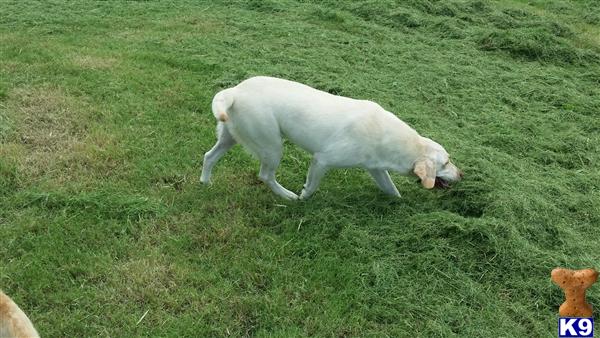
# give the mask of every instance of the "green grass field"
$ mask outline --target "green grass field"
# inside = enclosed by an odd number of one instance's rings
[[[600,267],[600,11],[596,1],[376,0],[354,1],[317,0],[191,1],[2,1],[0,20],[0,287],[22,306],[44,337],[181,337],[222,336],[295,337],[410,337],[427,336],[494,337],[555,336],[557,311],[564,295],[549,279],[552,267]],[[314,198],[301,202],[284,202],[257,180],[258,162],[238,145],[215,167],[212,187],[199,185],[203,153],[213,146],[215,121],[209,103],[216,91],[258,74],[289,78],[332,93],[376,101],[425,135],[442,143],[465,173],[465,179],[448,190],[424,190],[411,178],[393,175],[403,198],[393,199],[381,194],[366,172],[356,169],[330,171]],[[278,175],[281,184],[299,193],[311,158],[307,153],[288,143]],[[600,309],[600,285],[589,290],[588,301]]]

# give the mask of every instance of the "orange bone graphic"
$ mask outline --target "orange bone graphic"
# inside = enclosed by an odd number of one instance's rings
[[[585,295],[587,287],[588,288],[596,282],[598,277],[598,273],[595,269],[573,270],[557,268],[551,271],[551,278],[553,282],[563,289],[566,299],[559,309],[559,315],[562,317],[592,317],[592,306],[586,302]]]

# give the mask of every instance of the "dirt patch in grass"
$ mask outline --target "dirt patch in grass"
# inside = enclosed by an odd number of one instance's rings
[[[176,273],[170,263],[166,262],[164,258],[155,253],[146,257],[132,259],[118,265],[116,269],[119,273],[115,275],[120,279],[116,282],[120,289],[119,293],[129,299],[141,304],[155,301],[160,303],[160,294],[168,293],[172,289],[177,287],[174,276]]]
[[[19,88],[12,91],[9,95],[8,105],[13,112],[12,117],[16,125],[16,135],[13,134],[13,141],[20,143],[31,149],[54,151],[74,143],[79,139],[85,130],[85,125],[80,117],[82,113],[75,99],[71,97],[60,89],[47,87],[49,88]]]
[[[94,172],[103,172],[102,176],[108,175],[122,163],[120,155],[122,152],[115,137],[98,128],[91,116],[91,110],[84,101],[56,87],[28,87],[15,89],[8,93],[6,110],[2,115],[10,122],[9,129],[2,133],[3,143],[0,148],[0,154],[6,155],[10,163],[16,163],[18,175],[24,179],[50,178],[58,184],[90,176]]]
[[[74,55],[72,58],[72,62],[76,65],[83,68],[88,69],[101,70],[106,69],[110,69],[118,65],[118,61],[116,58],[108,57],[104,57],[89,55]]]

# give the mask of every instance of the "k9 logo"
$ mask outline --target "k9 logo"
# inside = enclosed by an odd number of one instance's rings
[[[560,317],[558,323],[558,338],[584,337],[593,337],[594,325],[593,318],[576,318]]]

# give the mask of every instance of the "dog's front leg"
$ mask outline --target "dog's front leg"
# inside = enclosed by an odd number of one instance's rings
[[[307,179],[303,189],[300,195],[300,199],[306,199],[310,197],[317,189],[319,185],[321,180],[329,169],[330,168],[320,161],[315,157],[312,162],[307,175]]]
[[[392,196],[401,197],[389,174],[386,170],[378,169],[370,169],[369,172],[372,176],[376,182],[379,188],[385,193]]]

